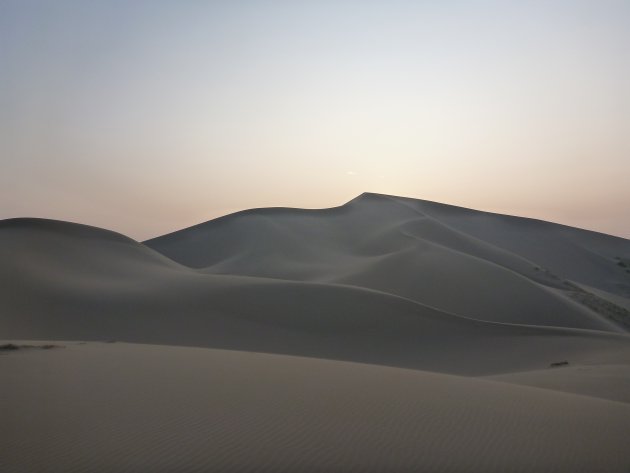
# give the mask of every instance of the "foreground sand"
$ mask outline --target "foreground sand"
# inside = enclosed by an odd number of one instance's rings
[[[472,472],[627,472],[629,464],[630,404],[476,378],[341,362],[223,350],[92,342],[85,344],[54,342],[66,348],[17,350],[0,356],[4,432],[0,446],[0,470],[4,472],[135,472],[139,471],[168,472],[218,471],[225,472]]]
[[[366,194],[340,207],[326,210],[254,209],[218,219],[143,243],[106,230],[63,222],[35,219],[0,220],[0,334],[6,342],[29,347],[0,350],[1,472],[415,472],[630,472],[630,251],[628,240],[548,223],[484,213],[429,202]]]

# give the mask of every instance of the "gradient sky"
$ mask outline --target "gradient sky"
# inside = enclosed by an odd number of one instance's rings
[[[555,221],[630,238],[630,1],[427,1],[365,0],[297,1],[56,1],[0,0],[0,217],[37,216],[80,222],[116,230],[141,240],[245,208],[269,206],[327,207],[341,204],[364,191],[394,194]]]

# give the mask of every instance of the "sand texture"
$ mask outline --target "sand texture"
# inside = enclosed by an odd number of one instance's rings
[[[341,207],[319,210],[277,208],[242,211],[142,243],[113,232],[72,223],[38,219],[0,220],[0,415],[4,428],[0,438],[0,472],[581,472],[630,472],[630,263],[630,240],[535,220],[487,213],[425,201],[365,193]]]

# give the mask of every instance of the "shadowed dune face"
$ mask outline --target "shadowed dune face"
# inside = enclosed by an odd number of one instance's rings
[[[418,210],[458,231],[536,262],[540,266],[566,279],[585,284],[626,297],[630,297],[630,274],[618,263],[630,253],[630,241],[625,239],[604,234],[537,220],[468,210],[437,203],[401,198],[393,199]]]
[[[461,317],[398,296],[359,287],[325,283],[284,281],[265,278],[208,274],[191,270],[170,261],[137,243],[111,233],[67,224],[53,224],[42,233],[42,221],[35,230],[29,222],[18,222],[0,234],[4,260],[0,279],[6,308],[2,320],[2,332],[9,338],[113,340],[227,348],[331,358],[462,373],[488,374],[545,367],[559,346],[575,356],[585,351],[616,350],[625,346],[625,337],[572,330],[492,324]],[[507,346],[522,347],[530,355],[520,358],[500,356]],[[535,349],[527,348],[533,339],[540,341]]]
[[[613,330],[613,325],[572,300],[573,282],[587,283],[611,291],[625,299],[630,293],[630,275],[614,262],[613,254],[630,254],[630,241],[547,223],[494,215],[434,203],[370,194],[365,194],[341,207],[315,211],[292,209],[259,209],[241,212],[145,242],[150,247],[182,264],[213,274],[230,274],[293,280],[338,283],[374,289],[408,298],[447,311],[473,318],[490,321]],[[504,223],[508,230],[500,229],[492,239],[483,239],[484,227],[490,218]],[[569,265],[557,266],[552,262],[564,258],[575,262]],[[524,225],[528,230],[521,235],[518,230]],[[466,231],[463,227],[474,227],[475,231]],[[548,250],[541,242],[550,241]],[[598,274],[602,277],[594,281],[593,274]]]
[[[0,352],[0,374],[7,387],[0,392],[10,433],[0,437],[0,471],[92,472],[97,471],[317,471],[572,472],[626,472],[630,457],[626,446],[630,425],[630,385],[626,381],[630,359],[626,272],[615,262],[630,255],[628,241],[550,224],[487,214],[422,201],[366,194],[340,207],[325,210],[257,209],[231,215],[141,244],[116,233],[82,225],[34,219],[0,221],[0,331],[8,348]],[[151,344],[99,343],[104,340]]]
[[[340,207],[320,210],[308,210],[279,208],[250,210],[230,215],[147,241],[146,245],[187,266],[198,268],[210,268],[225,261],[235,260],[255,265],[255,259],[271,253],[284,259],[285,266],[301,262],[315,263],[343,256],[377,256],[400,251],[419,243],[432,243],[494,263],[549,284],[555,279],[543,270],[550,270],[555,276],[587,284],[630,297],[630,279],[619,261],[630,257],[630,241],[620,238],[552,223],[471,210],[432,202],[367,193]],[[277,260],[275,268],[257,268],[258,271],[270,271],[277,276],[287,269]],[[224,266],[235,272],[244,272],[237,264]],[[342,266],[348,261],[342,258],[337,266]],[[239,258],[246,248],[248,257]]]
[[[143,244],[111,232],[75,224],[29,219],[6,221],[0,226],[0,280],[5,309],[0,324],[7,338],[118,340],[225,348],[330,358],[459,373],[488,374],[543,368],[553,361],[551,354],[558,346],[576,358],[582,353],[623,351],[627,338],[612,333],[624,331],[610,319],[573,300],[566,282],[541,270],[524,258],[457,231],[395,199],[368,194],[338,208],[316,211],[261,209],[232,215]],[[203,268],[188,268],[196,254],[205,265],[211,255],[215,262]],[[502,357],[507,346],[526,351],[519,357]],[[163,250],[168,258],[150,248]],[[590,329],[609,333],[596,335]]]

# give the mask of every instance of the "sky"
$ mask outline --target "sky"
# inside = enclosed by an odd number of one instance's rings
[[[340,205],[365,191],[444,202],[476,209],[543,219],[630,238],[630,0],[455,1],[385,0],[65,1],[0,0],[0,218],[31,216],[67,220],[111,229],[142,240],[246,208],[277,206],[320,208]]]

